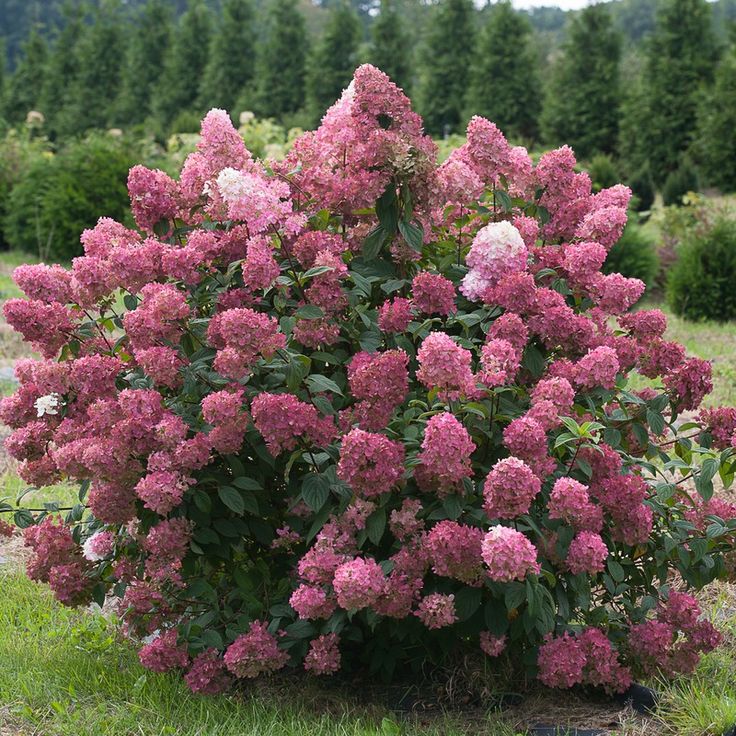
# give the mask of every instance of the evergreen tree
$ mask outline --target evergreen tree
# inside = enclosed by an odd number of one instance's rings
[[[642,76],[640,73],[630,79],[622,96],[621,111],[619,126],[618,152],[624,166],[627,177],[650,178],[648,152],[646,146],[645,134],[649,112],[649,101]]]
[[[189,111],[194,107],[197,100],[200,82],[206,67],[211,30],[210,12],[202,0],[191,0],[186,11],[180,19],[167,52],[163,70],[154,92],[153,109],[160,123],[166,127],[170,125],[178,113]]]
[[[6,75],[6,48],[5,39],[0,37],[0,124],[3,122],[5,113],[5,97]]]
[[[92,128],[105,128],[109,122],[111,106],[119,93],[122,63],[125,53],[126,36],[119,1],[114,0],[101,4],[95,11],[91,25],[84,25],[84,33],[78,43],[78,72],[67,93],[69,102],[59,117],[58,128],[60,134],[67,135],[79,133]]]
[[[305,100],[305,82],[308,45],[304,18],[297,6],[297,0],[273,0],[268,10],[266,38],[259,55],[257,101],[256,111],[261,115],[280,119],[285,115],[294,113],[303,108]]]
[[[164,64],[171,37],[171,12],[165,0],[149,0],[143,8],[132,36],[122,74],[121,92],[115,106],[114,121],[120,124],[131,124],[141,122],[152,113],[153,94]]]
[[[552,143],[569,143],[580,158],[587,158],[598,152],[611,153],[615,151],[618,135],[618,124],[621,92],[619,78],[621,47],[620,34],[614,29],[608,9],[602,5],[594,5],[586,8],[572,20],[567,38],[563,47],[563,55],[556,65],[542,118],[543,129],[546,139]]]
[[[508,135],[533,139],[537,135],[541,88],[537,68],[537,59],[531,43],[532,29],[526,17],[514,10],[509,0],[502,0],[489,12],[489,18],[478,39],[476,59],[471,72],[471,80],[468,92],[468,115],[479,114],[495,122]]]
[[[43,86],[48,64],[48,51],[46,42],[43,36],[34,27],[22,47],[23,51],[22,56],[7,85],[7,91],[5,103],[5,116],[9,122],[16,123],[24,121],[28,112],[39,107],[40,92]]]
[[[717,54],[717,49],[711,23],[711,11],[707,0],[665,0],[660,7],[657,29],[650,40],[645,69],[645,87],[648,99],[647,121],[645,143],[654,183],[661,186],[669,174],[677,170],[683,155],[691,144],[696,126],[697,100],[701,85],[710,81]]]
[[[410,59],[411,51],[410,40],[404,26],[404,22],[395,5],[393,0],[381,0],[380,12],[373,24],[372,31],[372,44],[370,54],[371,62],[385,73],[399,86],[408,91],[410,84]]]
[[[212,37],[208,62],[200,87],[200,108],[207,109],[214,107],[223,108],[232,112],[238,96],[253,79],[255,75],[255,35],[253,7],[250,0],[224,0],[221,23],[218,33]]]
[[[726,191],[736,191],[736,119],[736,48],[732,48],[717,67],[713,89],[702,97],[699,108],[699,138],[697,147],[702,170],[708,182]]]
[[[428,131],[435,134],[444,134],[458,129],[464,116],[466,94],[474,52],[476,13],[472,0],[443,0],[433,9],[434,15],[424,42],[423,55],[423,75],[420,92],[420,108],[424,116],[425,125]]]
[[[74,88],[79,69],[78,42],[84,29],[83,16],[80,6],[75,3],[66,2],[62,12],[62,26],[51,53],[40,101],[40,106],[46,118],[46,129],[52,138],[59,134],[58,125],[63,118],[65,107],[72,101],[68,92]]]
[[[311,61],[308,82],[308,91],[310,111],[315,122],[319,120],[329,106],[339,98],[343,90],[350,82],[356,66],[356,55],[361,29],[357,15],[346,2],[342,2],[330,11],[323,36],[315,49]]]

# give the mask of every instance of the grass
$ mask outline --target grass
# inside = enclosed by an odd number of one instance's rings
[[[18,730],[14,733],[53,736],[250,736],[453,736],[462,732],[449,718],[438,716],[435,724],[399,723],[393,716],[376,708],[352,706],[308,685],[296,696],[273,689],[264,694],[262,685],[255,685],[257,692],[215,697],[191,696],[180,676],[151,674],[138,664],[133,648],[117,638],[111,622],[99,614],[70,611],[55,603],[47,590],[17,572],[0,574],[0,727],[3,717]],[[476,726],[480,732],[494,736],[513,736],[514,731],[490,715]]]

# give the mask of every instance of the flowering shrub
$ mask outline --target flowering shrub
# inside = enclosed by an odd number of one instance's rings
[[[664,340],[665,318],[659,311],[629,312],[645,285],[599,269],[624,228],[630,191],[619,185],[595,194],[567,146],[544,155],[535,168],[524,148],[512,148],[492,122],[474,117],[465,143],[438,167],[435,148],[403,94],[377,69],[364,65],[316,132],[305,133],[273,170],[252,158],[224,111],[210,111],[178,181],[138,166],[128,178],[137,232],[105,218],[81,236],[85,251],[68,270],[40,265],[19,267],[14,277],[29,298],[6,303],[5,318],[45,357],[18,363],[19,390],[1,403],[1,418],[14,429],[6,444],[30,485],[78,479],[81,501],[65,516],[19,510],[14,515],[32,552],[28,572],[71,606],[114,597],[128,635],[147,638],[140,661],[155,670],[182,668],[191,690],[211,694],[240,679],[295,666],[318,675],[364,666],[385,676],[472,648],[493,658],[511,655],[552,687],[585,683],[621,691],[637,673],[688,671],[720,639],[691,596],[672,586],[673,580],[695,589],[725,573],[736,530],[732,505],[712,499],[714,475],[732,482],[735,410],[710,410],[686,422],[710,388],[710,365]],[[660,380],[656,388],[633,393],[626,382],[633,369]]]

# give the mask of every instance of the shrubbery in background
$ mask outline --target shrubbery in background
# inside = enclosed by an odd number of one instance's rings
[[[84,140],[70,144],[55,155],[36,157],[22,173],[7,199],[4,227],[5,239],[8,244],[46,258],[66,261],[81,253],[79,233],[96,222],[100,207],[122,219],[128,210],[126,183],[127,173],[132,163],[131,155],[124,143],[113,138],[94,135]]]
[[[736,224],[736,220],[721,218],[701,234],[692,233],[679,248],[678,257],[668,275],[667,298],[673,311],[686,319],[726,321],[736,319]]]
[[[177,181],[158,171],[135,166],[127,180],[138,231],[104,217],[82,236],[86,254],[68,270],[51,266],[21,266],[14,276],[28,298],[7,301],[4,316],[45,358],[18,363],[19,390],[0,404],[0,417],[14,429],[6,444],[27,483],[40,486],[66,478],[80,481],[80,502],[62,519],[21,508],[14,515],[32,552],[27,572],[69,606],[115,598],[128,635],[150,638],[138,655],[152,671],[184,670],[192,691],[209,693],[289,665],[320,675],[360,669],[386,677],[473,652],[523,668],[549,686],[593,685],[623,691],[632,677],[688,671],[721,640],[691,595],[671,587],[674,578],[695,589],[728,572],[724,556],[734,551],[736,507],[713,498],[713,476],[733,481],[734,410],[711,410],[683,428],[679,414],[696,410],[711,387],[710,365],[663,339],[667,319],[659,310],[628,312],[644,290],[643,282],[599,270],[624,229],[630,190],[618,185],[595,194],[568,147],[546,153],[535,167],[524,148],[511,147],[493,122],[473,117],[466,142],[437,167],[436,148],[404,95],[377,69],[365,65],[316,132],[302,135],[272,173],[251,157],[225,111],[211,110]],[[638,393],[626,390],[632,369],[660,382]]]
[[[698,178],[696,170],[689,158],[685,158],[680,163],[679,167],[668,175],[664,183],[662,190],[662,198],[665,205],[681,205],[684,196],[690,193],[694,193],[698,191]]]

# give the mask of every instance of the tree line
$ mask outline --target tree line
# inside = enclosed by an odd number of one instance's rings
[[[162,135],[189,126],[209,107],[223,107],[234,113],[246,109],[289,125],[312,127],[349,82],[356,64],[368,61],[380,67],[412,96],[429,132],[437,136],[461,131],[472,113],[491,118],[513,139],[545,146],[568,142],[584,160],[603,154],[615,158],[626,177],[662,188],[670,177],[690,182],[698,170],[706,184],[736,190],[736,51],[714,28],[714,6],[705,0],[646,0],[653,14],[649,29],[639,30],[632,14],[632,29],[641,36],[632,50],[608,4],[598,4],[568,15],[561,46],[546,47],[540,25],[502,0],[479,11],[471,0],[442,0],[426,10],[423,22],[415,24],[401,0],[382,0],[368,11],[345,0],[334,0],[323,7],[321,33],[315,38],[299,0],[270,0],[263,6],[248,0],[223,0],[216,11],[205,0],[189,0],[179,15],[175,4],[161,0],[140,1],[133,16],[119,0],[104,0],[92,8],[67,0],[62,9],[58,32],[51,39],[37,27],[29,31],[12,73],[0,69],[0,117],[12,125],[21,123],[31,109],[44,113],[44,131],[53,139],[66,139],[96,128],[141,126]]]

